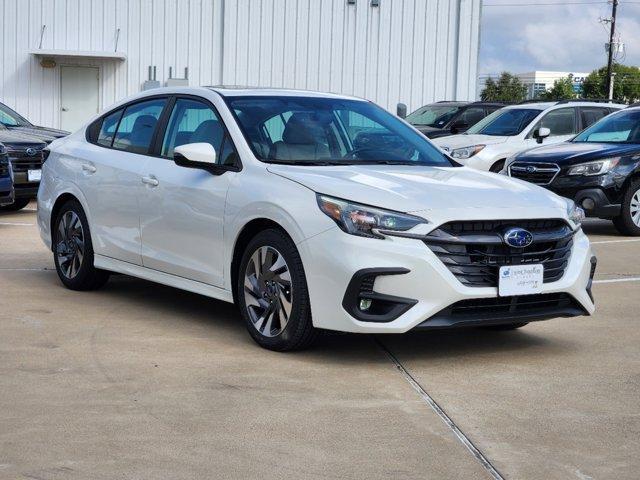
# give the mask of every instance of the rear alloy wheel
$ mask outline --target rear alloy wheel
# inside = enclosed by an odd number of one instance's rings
[[[67,288],[74,290],[91,290],[99,288],[105,284],[109,277],[109,272],[94,268],[94,256],[90,234],[86,217],[80,204],[76,200],[72,200],[63,205],[57,215],[52,234],[55,267],[60,279]]]
[[[303,349],[314,339],[316,331],[312,325],[307,287],[301,260],[293,242],[282,232],[275,230],[268,230],[258,234],[249,244],[243,256],[238,274],[238,296],[241,312],[251,335],[258,344],[268,349],[280,351]]]
[[[640,236],[640,180],[635,180],[630,184],[625,193],[623,198],[621,212],[620,216],[613,220],[614,224],[618,231],[624,235],[633,236]]]

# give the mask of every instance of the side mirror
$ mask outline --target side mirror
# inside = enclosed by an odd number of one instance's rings
[[[397,116],[403,119],[406,118],[407,114],[407,107],[406,105],[402,103],[398,103],[397,106]]]
[[[174,161],[177,165],[189,168],[197,168],[209,170],[217,168],[216,160],[217,156],[214,147],[208,143],[191,143],[179,146],[174,149]]]
[[[546,127],[541,127],[534,131],[534,138],[536,138],[537,143],[541,144],[545,138],[549,137],[551,133],[550,129]]]

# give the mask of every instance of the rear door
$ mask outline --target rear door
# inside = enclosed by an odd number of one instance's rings
[[[145,186],[141,200],[140,217],[143,265],[152,269],[211,285],[222,287],[224,282],[224,260],[223,225],[227,190],[237,173],[239,161],[235,148],[215,107],[202,97],[177,97],[170,113],[165,120],[166,127],[159,138],[156,147],[158,155],[146,164],[144,176],[154,181]],[[200,169],[179,166],[173,161],[174,149],[181,144],[209,142],[216,151],[218,163],[230,168],[219,175]]]
[[[610,113],[610,109],[605,107],[580,107],[580,131],[582,131],[606,116]]]
[[[78,183],[88,203],[94,251],[98,254],[138,265],[142,264],[141,253],[139,207],[140,194],[144,192],[141,180],[145,166],[149,159],[148,155],[160,116],[167,101],[167,97],[159,97],[133,103],[104,116],[93,144],[86,143],[86,151],[79,152]]]

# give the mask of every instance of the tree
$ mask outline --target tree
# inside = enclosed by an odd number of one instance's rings
[[[543,100],[564,100],[569,99],[576,98],[576,94],[573,87],[573,79],[571,75],[567,77],[563,78],[554,81],[554,84],[552,88],[540,94],[539,98]]]
[[[621,102],[627,102],[632,103],[640,100],[640,68],[633,66],[627,66],[619,64],[614,64],[613,69],[615,73],[613,95],[614,100]],[[606,67],[603,67],[590,73],[583,82],[583,96],[586,98],[608,98],[608,93],[606,90]]]
[[[519,102],[525,100],[527,92],[527,89],[517,77],[507,72],[503,72],[500,76],[497,81],[490,77],[486,80],[484,89],[481,93],[481,100],[486,101],[515,102]]]

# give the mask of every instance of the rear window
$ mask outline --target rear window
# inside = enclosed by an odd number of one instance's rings
[[[123,111],[123,109],[120,109],[106,116],[102,120],[99,132],[96,141],[99,145],[111,147],[116,130]]]

